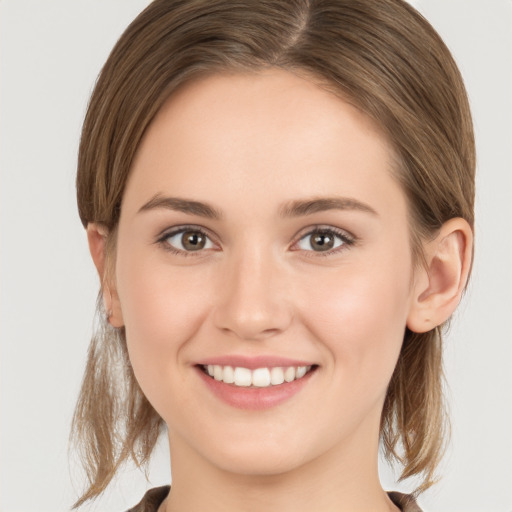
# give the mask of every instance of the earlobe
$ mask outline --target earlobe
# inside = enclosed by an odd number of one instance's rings
[[[472,261],[473,235],[472,230],[467,221],[461,218],[453,218],[443,224],[436,238],[424,246],[427,267],[418,269],[413,288],[412,302],[407,321],[407,327],[412,331],[420,333],[429,331],[447,320],[455,310],[459,303],[469,275]]]
[[[116,289],[111,276],[108,275],[107,266],[106,242],[108,237],[108,230],[105,226],[95,223],[89,223],[87,227],[87,234],[90,253],[97,270],[101,283],[103,298],[103,302],[108,322],[114,327],[122,327],[124,324],[120,305]]]

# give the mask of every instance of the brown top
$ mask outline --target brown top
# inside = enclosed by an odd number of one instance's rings
[[[158,508],[167,496],[171,486],[161,486],[163,487],[154,488],[146,492],[141,502],[137,505],[126,512],[157,512]],[[388,495],[395,505],[399,507],[402,512],[421,512],[421,510],[412,496],[396,492],[388,492]]]

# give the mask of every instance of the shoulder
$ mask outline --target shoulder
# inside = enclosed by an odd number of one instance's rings
[[[148,490],[141,501],[137,505],[130,509],[126,512],[156,512],[161,504],[167,496],[170,490],[170,486],[163,486]]]
[[[387,493],[390,498],[394,504],[398,506],[402,512],[422,512],[414,497],[410,495],[393,491]]]
[[[157,512],[158,508],[167,496],[171,486],[163,486],[148,490],[141,501],[134,507],[129,509],[127,512]],[[402,512],[422,512],[413,496],[397,492],[388,492],[388,494],[393,503],[399,507]]]

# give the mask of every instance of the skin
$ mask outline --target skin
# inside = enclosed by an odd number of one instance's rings
[[[457,306],[469,270],[472,231],[463,219],[451,219],[425,247],[428,269],[412,264],[406,197],[391,173],[391,150],[379,129],[358,110],[306,79],[278,69],[257,74],[216,75],[191,83],[170,98],[155,118],[138,149],[122,203],[115,258],[115,275],[109,278],[104,297],[112,326],[125,326],[130,359],[143,392],[167,424],[172,457],[172,491],[160,511],[272,510],[373,511],[397,510],[381,487],[377,473],[379,422],[386,390],[397,360],[406,326],[424,332],[443,322]],[[229,354],[254,356],[263,354],[305,360],[319,366],[305,387],[295,396],[276,407],[261,411],[239,410],[217,399],[203,383],[194,366],[201,359]],[[170,196],[209,204],[221,215],[218,220],[163,207],[140,209],[155,197]],[[208,243],[202,251],[172,253],[169,246],[179,248],[180,235],[162,241],[162,234],[180,226],[199,227],[208,234]],[[283,217],[283,209],[295,201],[308,201],[322,198],[350,198],[348,206]],[[92,223],[88,229],[91,252],[101,276],[105,274],[105,230]],[[312,249],[310,234],[320,227],[336,230],[336,248],[325,252]]]

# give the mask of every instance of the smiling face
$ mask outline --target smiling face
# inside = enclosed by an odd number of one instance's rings
[[[391,173],[391,152],[385,140],[371,121],[351,106],[311,82],[284,71],[273,70],[258,74],[216,75],[191,83],[173,96],[159,112],[138,149],[122,203],[117,242],[113,324],[125,325],[130,361],[143,392],[168,425],[173,463],[182,455],[231,472],[247,474],[280,474],[338,453],[348,460],[367,460],[376,465],[380,417],[387,387],[399,354],[411,302],[412,265],[406,198]]]

